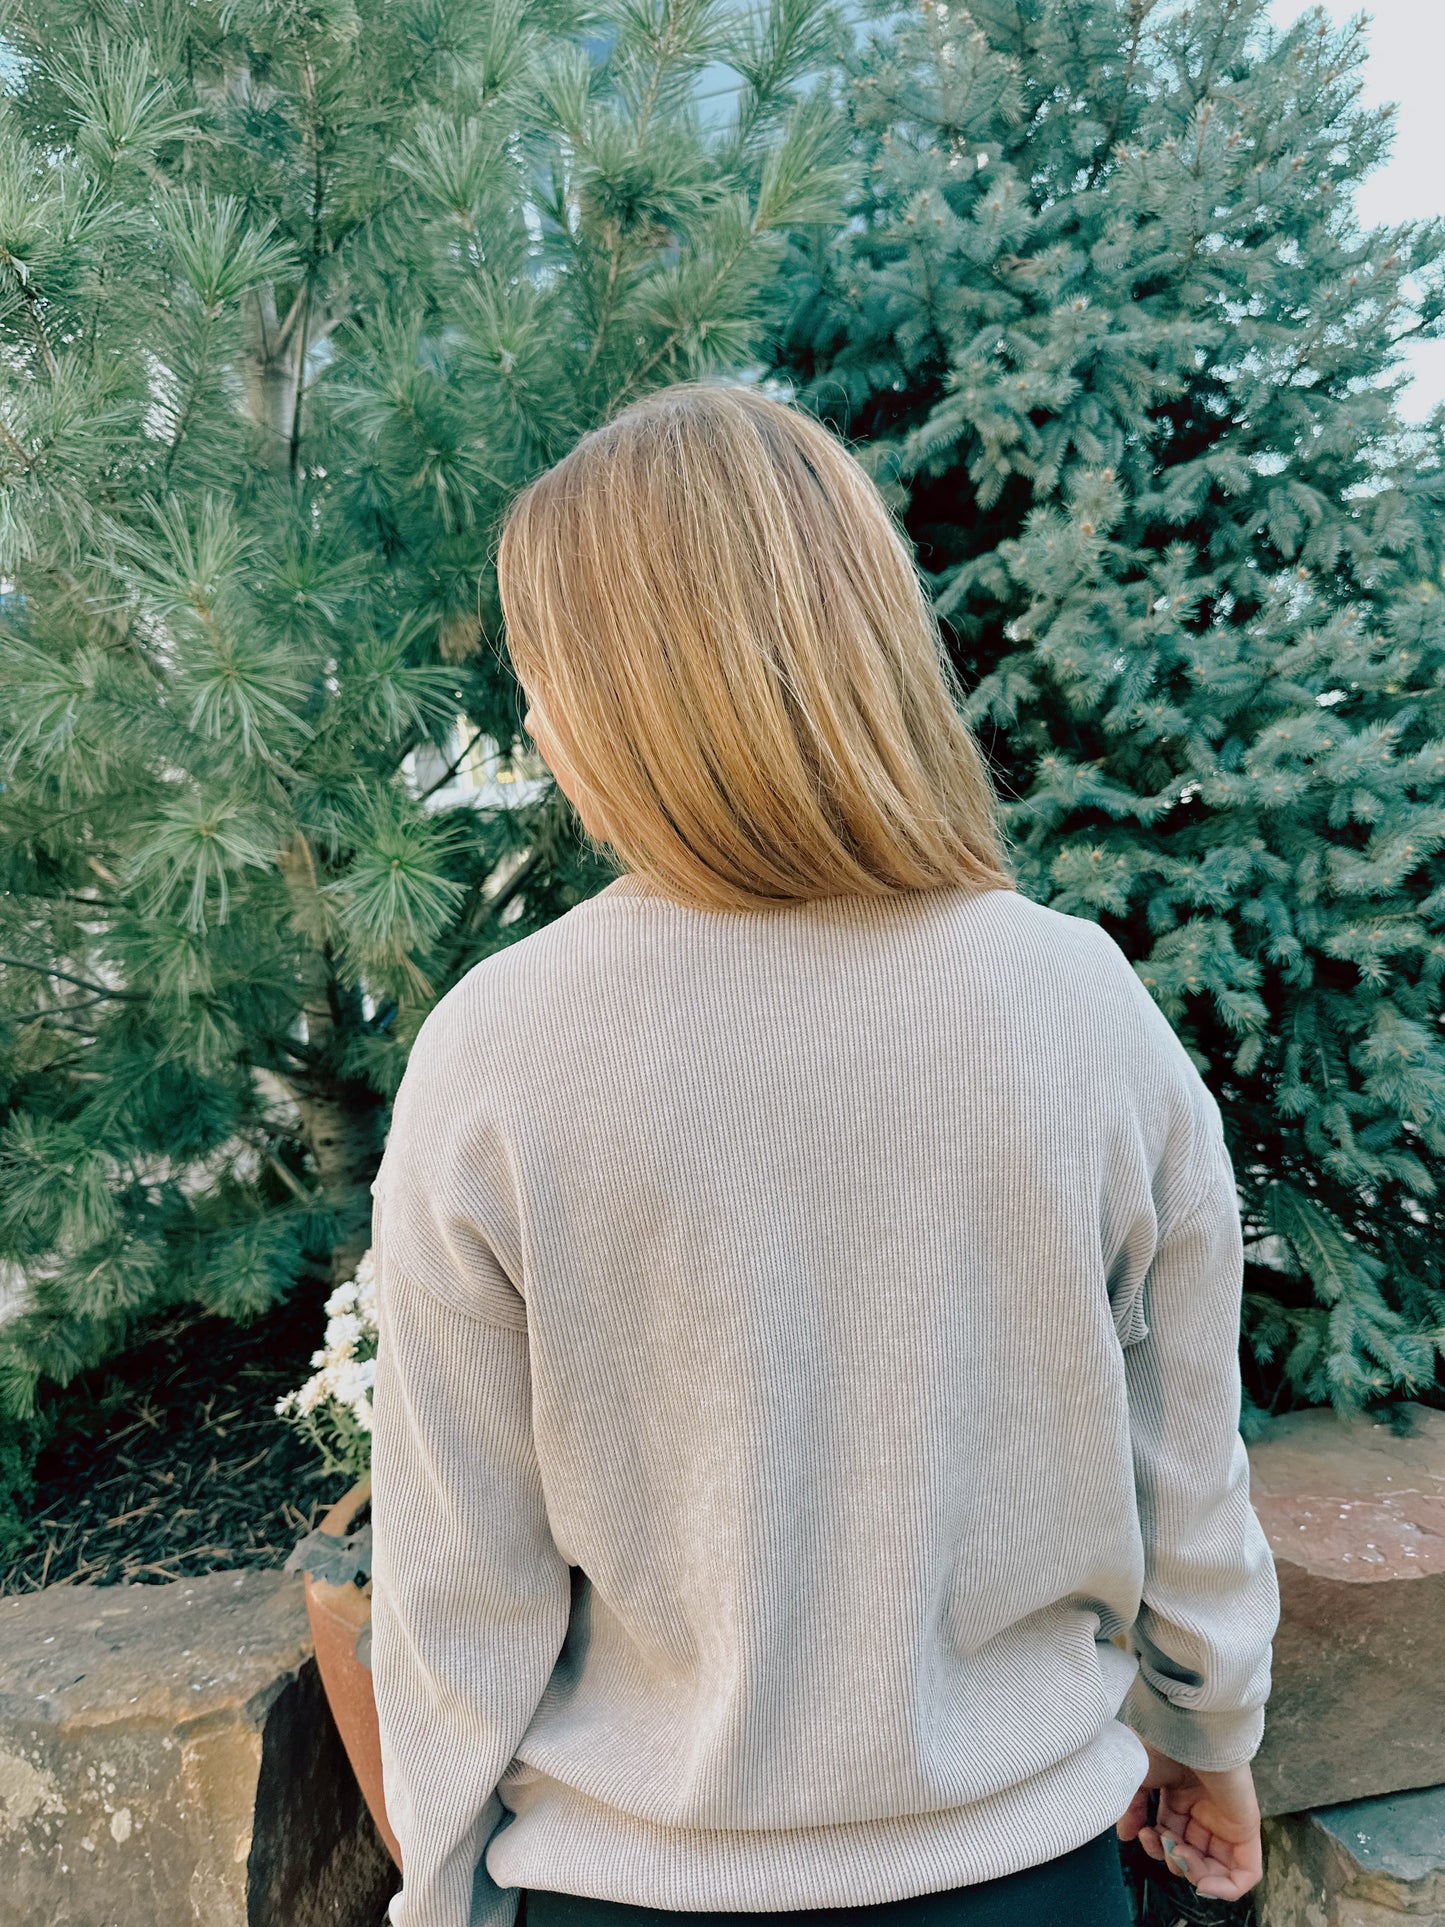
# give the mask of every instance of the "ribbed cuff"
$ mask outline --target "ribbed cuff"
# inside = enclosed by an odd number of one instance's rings
[[[1257,1751],[1263,1735],[1264,1709],[1249,1709],[1235,1712],[1190,1710],[1167,1700],[1152,1687],[1140,1673],[1133,1683],[1117,1717],[1155,1750],[1181,1764],[1205,1771],[1221,1771],[1247,1763]]]

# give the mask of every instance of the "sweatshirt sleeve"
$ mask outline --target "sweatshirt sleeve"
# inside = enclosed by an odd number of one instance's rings
[[[485,1847],[504,1814],[496,1789],[535,1711],[563,1643],[570,1609],[569,1571],[551,1536],[533,1438],[526,1308],[470,1210],[460,1211],[447,1184],[447,1163],[418,1079],[413,1077],[378,1184],[373,1239],[379,1330],[373,1428],[373,1678],[380,1725],[386,1805],[401,1849],[404,1885],[389,1914],[394,1927],[511,1927],[517,1896],[491,1882],[484,1865]]]
[[[1159,1752],[1194,1768],[1223,1769],[1249,1761],[1259,1745],[1270,1681],[1271,1644],[1278,1617],[1278,1596],[1272,1556],[1249,1501],[1247,1456],[1238,1429],[1240,1398],[1238,1347],[1242,1254],[1237,1192],[1215,1116],[1181,1210],[1165,1219],[1143,1284],[1136,1338],[1124,1349],[1138,1505],[1145,1560],[1143,1600],[1132,1638],[1141,1666],[1120,1717]]]

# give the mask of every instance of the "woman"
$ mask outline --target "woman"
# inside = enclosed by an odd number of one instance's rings
[[[1260,1869],[1249,1761],[1260,1735],[1277,1598],[1236,1425],[1240,1225],[1217,1109],[1161,1014],[1101,929],[1028,902],[1011,889],[983,763],[959,716],[911,557],[861,468],[817,423],[744,387],[669,388],[592,434],[518,501],[498,558],[511,653],[532,702],[528,727],[591,835],[616,853],[624,874],[544,931],[480,964],[429,1016],[410,1060],[376,1194],[381,1321],[375,1436],[375,1668],[388,1808],[403,1850],[403,1927],[506,1927],[523,1889],[530,1926],[841,1909],[867,1923],[1116,1927],[1125,1920],[1113,1824],[1215,1896],[1242,1894]]]

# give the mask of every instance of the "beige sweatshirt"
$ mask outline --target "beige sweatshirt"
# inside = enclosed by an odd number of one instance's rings
[[[1146,1759],[1135,1733],[1198,1767],[1244,1762],[1259,1741],[1278,1597],[1237,1430],[1241,1230],[1217,1110],[1181,1046],[1116,946],[1097,928],[1004,892],[850,900],[743,915],[690,910],[630,877],[470,973],[426,1022],[408,1067],[375,1195],[382,1338],[375,1398],[375,1676],[390,1810],[407,1876],[391,1918],[405,1927],[505,1927],[523,1885],[684,1910],[773,1910],[870,1903],[987,1879],[1069,1850],[1111,1825],[1133,1796]],[[1139,1659],[1108,1642],[1131,1627]]]

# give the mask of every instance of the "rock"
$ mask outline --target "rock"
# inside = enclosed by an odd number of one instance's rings
[[[1415,1406],[1402,1408],[1403,1433],[1366,1418],[1343,1421],[1328,1411],[1309,1411],[1278,1419],[1251,1449],[1252,1496],[1280,1571],[1281,1619],[1264,1742],[1254,1767],[1263,1812],[1274,1815],[1445,1782],[1445,1719],[1441,1718],[1440,1682],[1445,1676],[1445,1412]]]
[[[248,1570],[153,1586],[60,1587],[0,1601],[0,1927],[345,1927],[378,1927],[395,1879],[342,1751],[316,1675],[299,1576]]]
[[[1445,1927],[1445,1785],[1376,1799],[1331,1806],[1266,1822],[1266,1874],[1257,1899],[1261,1927],[1397,1927]]]

